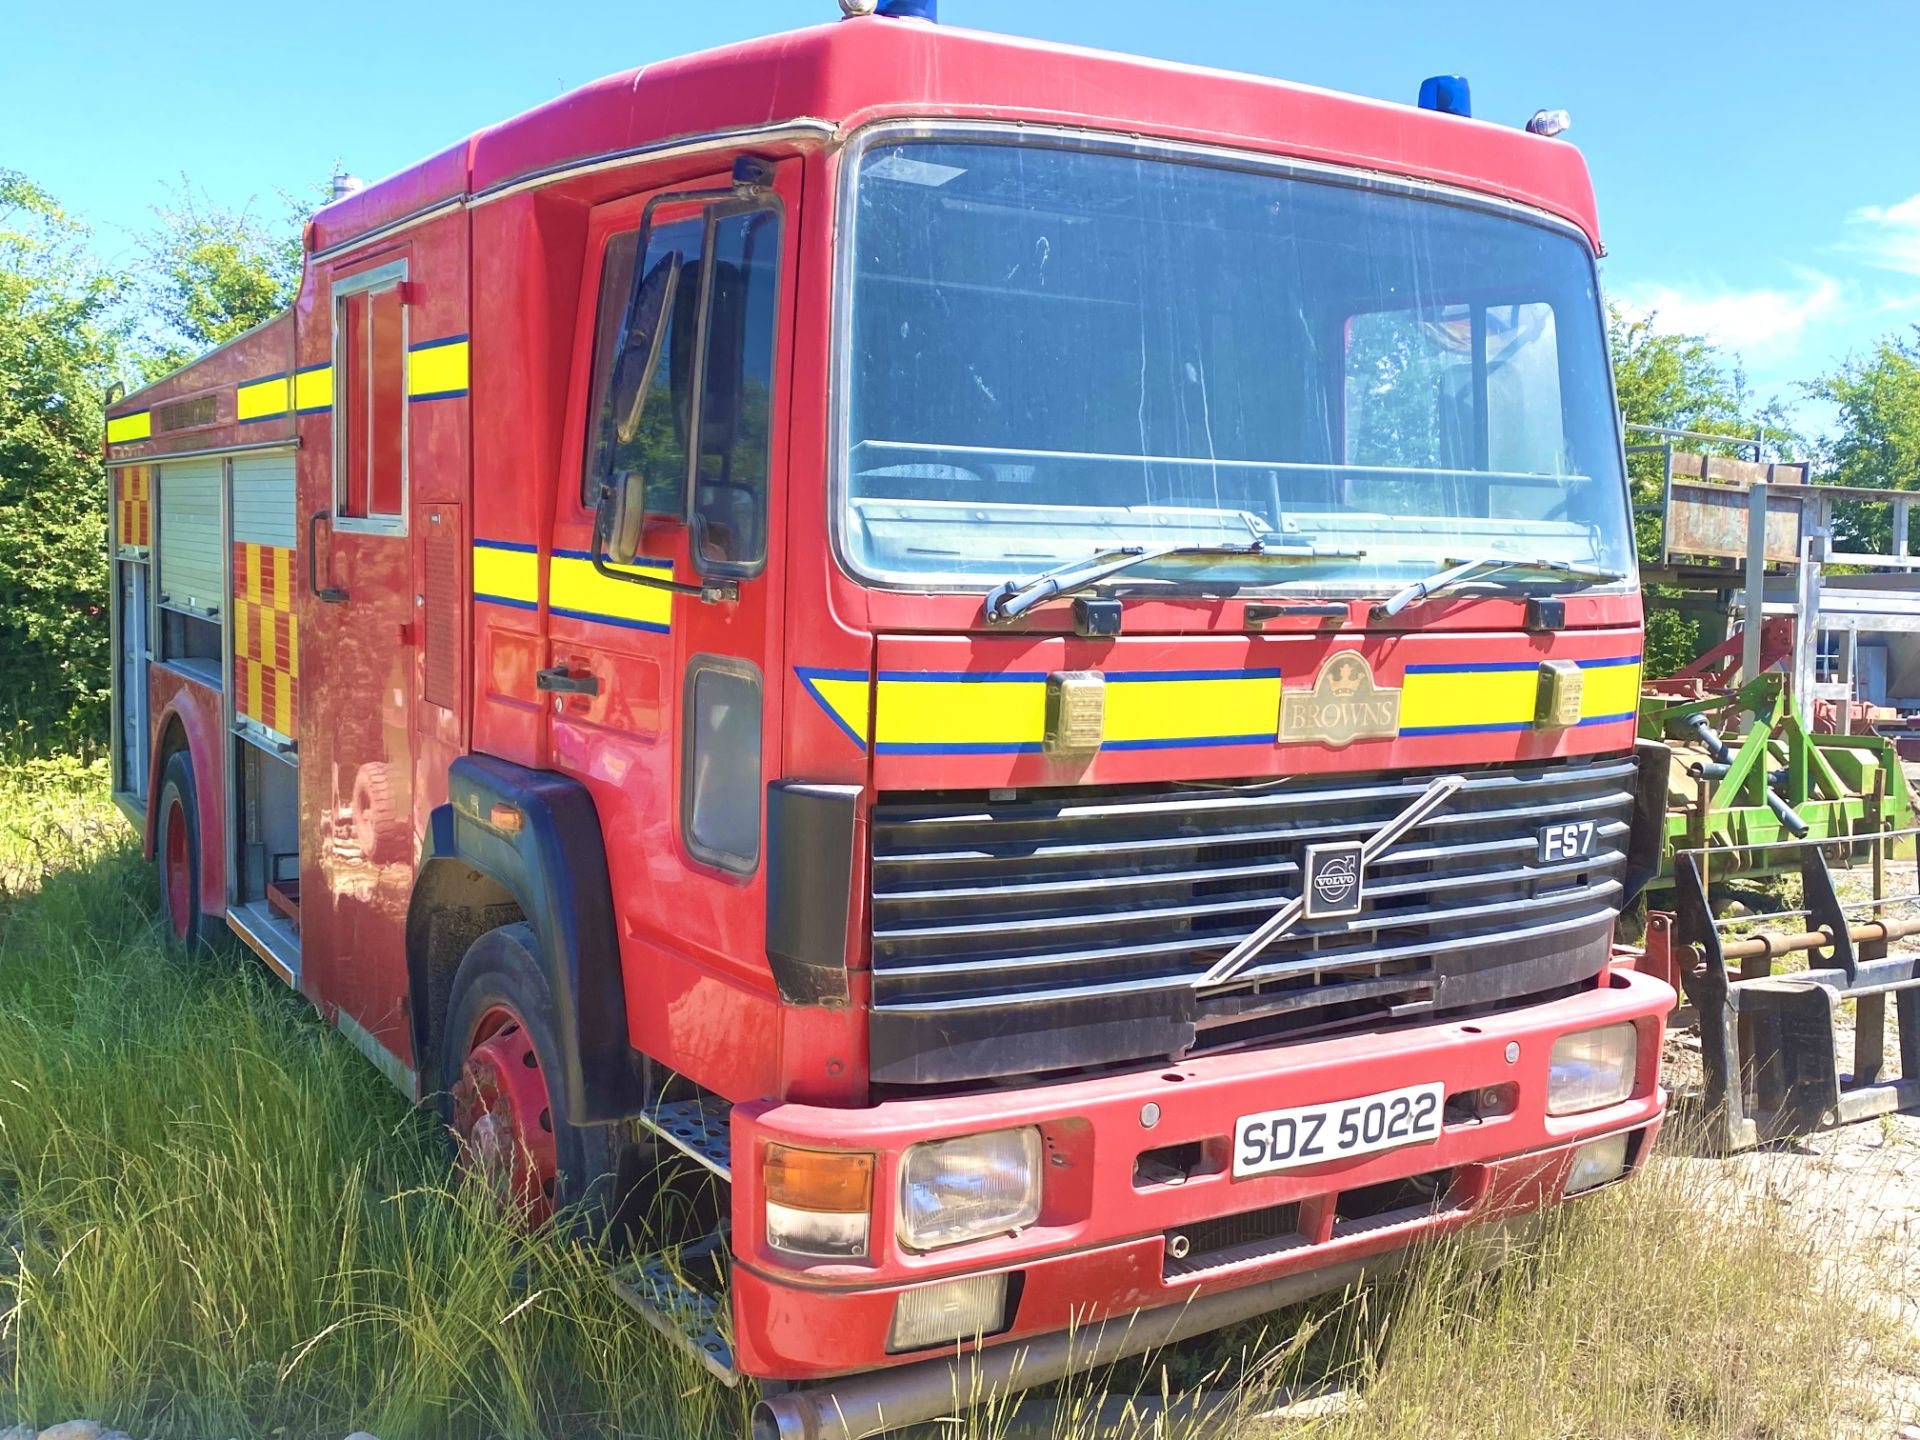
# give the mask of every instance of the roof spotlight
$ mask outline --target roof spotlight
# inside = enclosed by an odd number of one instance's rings
[[[1537,110],[1526,123],[1525,129],[1530,133],[1547,137],[1557,136],[1570,128],[1571,122],[1569,112],[1562,108]]]

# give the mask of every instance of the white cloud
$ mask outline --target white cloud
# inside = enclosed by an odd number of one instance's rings
[[[1791,289],[1765,287],[1746,290],[1721,288],[1691,289],[1668,285],[1630,286],[1618,297],[1625,308],[1642,315],[1656,315],[1663,331],[1698,335],[1759,361],[1765,351],[1775,360],[1796,349],[1808,327],[1835,319],[1844,308],[1845,288],[1838,279],[1815,272],[1803,272],[1801,286]]]
[[[1907,274],[1920,274],[1920,193],[1888,206],[1865,205],[1849,215],[1849,223],[1856,238],[1845,247],[1878,267]]]

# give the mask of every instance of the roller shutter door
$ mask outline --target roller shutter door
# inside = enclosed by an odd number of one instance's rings
[[[232,536],[234,543],[254,543],[293,551],[296,541],[294,455],[290,452],[236,457],[232,461]]]
[[[226,588],[221,549],[219,491],[223,465],[217,460],[166,463],[156,468],[159,516],[157,592],[162,606],[214,618],[220,613]]]

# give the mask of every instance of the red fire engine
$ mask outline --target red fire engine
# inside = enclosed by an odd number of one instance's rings
[[[1584,162],[1565,141],[1468,118],[1461,82],[1430,83],[1421,108],[934,25],[924,0],[890,0],[876,14],[617,74],[478,134],[317,212],[293,309],[109,409],[119,794],[159,865],[166,918],[181,941],[235,933],[416,1100],[441,1104],[475,1168],[534,1221],[674,1155],[725,1182],[707,1252],[725,1298],[646,1258],[620,1272],[635,1302],[692,1330],[713,1369],[769,1382],[757,1424],[766,1435],[855,1435],[943,1410],[968,1369],[1019,1384],[1290,1302],[1437,1233],[1550,1204],[1630,1174],[1659,1126],[1663,985],[1615,961],[1614,916],[1654,863],[1666,765],[1635,758],[1641,617]]]

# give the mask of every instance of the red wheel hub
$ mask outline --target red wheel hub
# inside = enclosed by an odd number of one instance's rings
[[[521,1019],[504,1005],[488,1009],[475,1028],[459,1080],[452,1089],[452,1126],[459,1142],[461,1171],[486,1186],[503,1208],[535,1226],[553,1213],[558,1171],[551,1102],[537,1054]]]
[[[176,801],[167,808],[164,824],[162,866],[170,928],[177,939],[186,940],[189,928],[192,902],[192,871],[188,833],[184,807]]]

